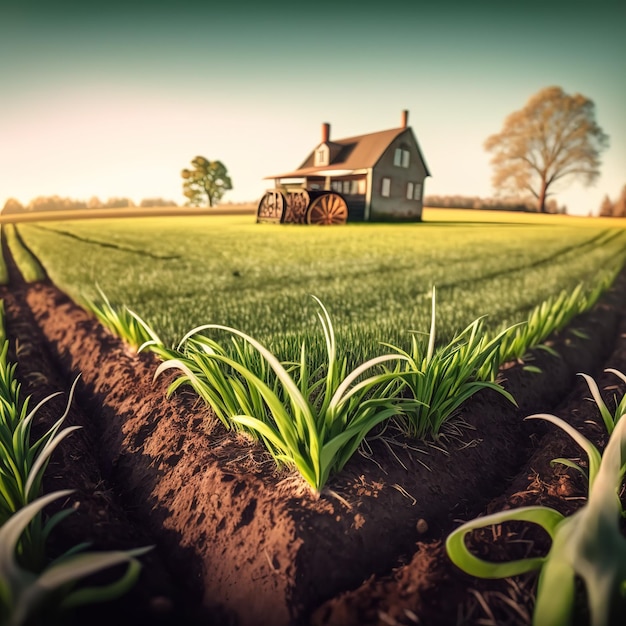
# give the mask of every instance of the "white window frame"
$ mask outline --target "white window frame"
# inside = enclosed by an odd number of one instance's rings
[[[394,152],[393,164],[397,167],[401,167],[407,169],[410,163],[410,151],[405,148],[396,148]]]
[[[383,177],[381,181],[381,196],[384,197],[390,197],[391,185],[391,178],[389,177]]]
[[[314,164],[316,166],[325,166],[329,164],[329,150],[328,146],[324,144],[317,149],[315,153]]]
[[[407,188],[406,197],[409,201],[414,199],[414,183],[412,182],[408,182],[407,184]]]
[[[415,183],[414,188],[414,192],[413,199],[416,200],[420,200],[421,198],[422,187],[422,183]]]

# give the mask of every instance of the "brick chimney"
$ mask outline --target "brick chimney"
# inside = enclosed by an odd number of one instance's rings
[[[401,128],[407,128],[408,124],[408,119],[409,111],[407,110],[403,110],[401,116]]]
[[[330,124],[328,123],[323,123],[322,126],[322,135],[321,142],[326,144],[329,140],[330,134]]]

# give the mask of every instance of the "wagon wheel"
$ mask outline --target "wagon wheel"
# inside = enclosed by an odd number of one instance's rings
[[[296,190],[289,193],[286,200],[286,205],[285,223],[293,223],[302,224],[306,222],[306,213],[310,198],[308,192],[303,189],[301,190]]]
[[[278,222],[282,221],[285,204],[285,199],[282,193],[276,190],[269,190],[264,194],[259,203],[257,214],[257,222],[264,221],[274,221]]]
[[[329,193],[316,198],[311,204],[308,210],[306,218],[308,224],[330,225],[339,224],[345,224],[348,216],[348,210],[347,205],[343,197],[336,193]]]

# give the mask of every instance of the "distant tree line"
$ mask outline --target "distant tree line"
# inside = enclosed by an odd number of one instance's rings
[[[626,217],[626,184],[622,189],[621,194],[614,203],[606,194],[600,207],[599,216],[602,217]]]
[[[483,198],[476,196],[448,195],[429,195],[424,197],[424,205],[429,207],[497,210],[524,212],[538,212],[538,207],[535,198]],[[564,205],[560,207],[555,199],[551,198],[545,202],[545,210],[547,213],[560,214],[567,214],[567,207]]]
[[[132,199],[121,197],[114,197],[104,201],[94,196],[87,201],[77,200],[62,197],[54,195],[55,196],[40,196],[33,199],[26,205],[24,205],[14,198],[9,198],[6,202],[2,210],[3,214],[11,214],[27,212],[82,210],[105,208],[126,208],[138,206],[142,208],[155,207],[177,206],[176,202],[161,198],[149,198],[143,199],[137,206]]]

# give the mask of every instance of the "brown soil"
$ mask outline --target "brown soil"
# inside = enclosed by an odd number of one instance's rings
[[[54,453],[44,490],[76,489],[69,502],[77,510],[58,530],[52,548],[57,551],[87,539],[97,548],[124,548],[153,544],[139,583],[124,601],[84,610],[76,619],[113,623],[257,624],[418,624],[483,623],[491,611],[497,623],[527,623],[532,604],[532,578],[506,583],[484,583],[459,574],[447,559],[441,541],[460,521],[490,509],[541,501],[566,512],[580,505],[583,488],[569,471],[549,467],[550,458],[580,455],[552,426],[522,420],[529,413],[554,411],[573,422],[597,441],[603,434],[584,420],[597,417],[582,385],[575,384],[577,371],[597,375],[605,365],[626,371],[626,274],[592,312],[576,320],[576,328],[588,333],[588,340],[568,331],[552,341],[561,358],[537,351],[534,362],[544,373],[532,374],[518,364],[505,370],[506,387],[520,403],[517,409],[492,392],[478,393],[465,407],[455,429],[434,446],[395,439],[392,445],[380,439],[371,442],[373,456],[357,455],[318,497],[293,473],[278,473],[258,446],[226,432],[212,414],[187,391],[166,400],[167,379],[152,380],[157,363],[152,355],[136,355],[48,282],[24,286],[10,263],[12,283],[2,294],[7,310],[7,331],[17,358],[24,393],[39,397],[68,387],[81,374],[68,423],[83,425]],[[39,428],[61,414],[65,399],[57,399],[41,411]],[[526,530],[507,528],[504,534],[509,541]],[[613,385],[616,379],[605,374],[602,383]],[[546,544],[542,536],[528,541]]]

